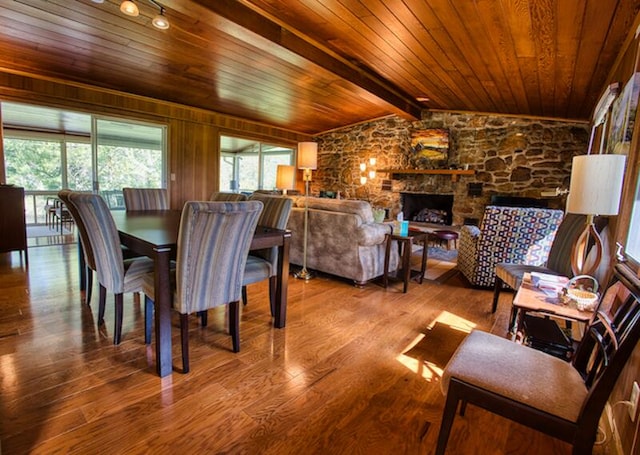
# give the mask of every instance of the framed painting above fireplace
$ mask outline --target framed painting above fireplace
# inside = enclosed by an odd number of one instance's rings
[[[414,153],[414,159],[421,161],[446,161],[448,157],[449,143],[449,131],[446,129],[422,129],[412,131],[411,136],[411,148]]]

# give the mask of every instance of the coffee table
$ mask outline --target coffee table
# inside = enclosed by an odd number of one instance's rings
[[[422,284],[426,270],[429,232],[410,230],[407,235],[403,236],[394,234],[387,234],[385,256],[383,279],[383,287],[388,288],[390,248],[394,240],[398,243],[398,247],[401,260],[401,268],[396,273],[396,278],[401,271],[401,277],[403,281],[403,293],[408,292],[408,285],[411,278],[419,278],[418,282]],[[421,267],[419,271],[415,271],[411,270],[411,264],[412,246],[415,241],[423,241],[423,249]]]

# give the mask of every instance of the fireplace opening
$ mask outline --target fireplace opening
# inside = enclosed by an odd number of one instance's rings
[[[454,195],[433,194],[423,193],[400,193],[403,216],[405,220],[445,225],[451,225],[453,216],[452,211]]]

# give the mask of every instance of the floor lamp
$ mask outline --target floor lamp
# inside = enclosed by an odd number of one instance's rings
[[[571,256],[572,271],[576,275],[586,274],[591,275],[598,267],[602,258],[603,247],[602,240],[596,229],[593,221],[595,216],[613,216],[618,214],[626,157],[623,155],[607,154],[578,155],[573,158],[570,187],[566,208],[568,213],[582,214],[587,216],[586,227],[573,246]],[[595,249],[595,258],[591,262],[588,257],[591,243]]]
[[[307,261],[308,219],[308,208],[309,186],[312,175],[311,171],[317,169],[317,143],[311,142],[302,142],[298,144],[298,168],[304,170],[303,179],[305,183],[305,197],[304,220],[303,251],[303,265],[302,269],[294,274],[295,278],[303,279],[308,281],[314,277],[312,273],[308,271],[306,267]]]

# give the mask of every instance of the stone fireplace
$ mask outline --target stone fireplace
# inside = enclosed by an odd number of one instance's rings
[[[450,194],[437,194],[406,192],[400,192],[400,199],[404,220],[447,225],[452,225],[454,196]]]

